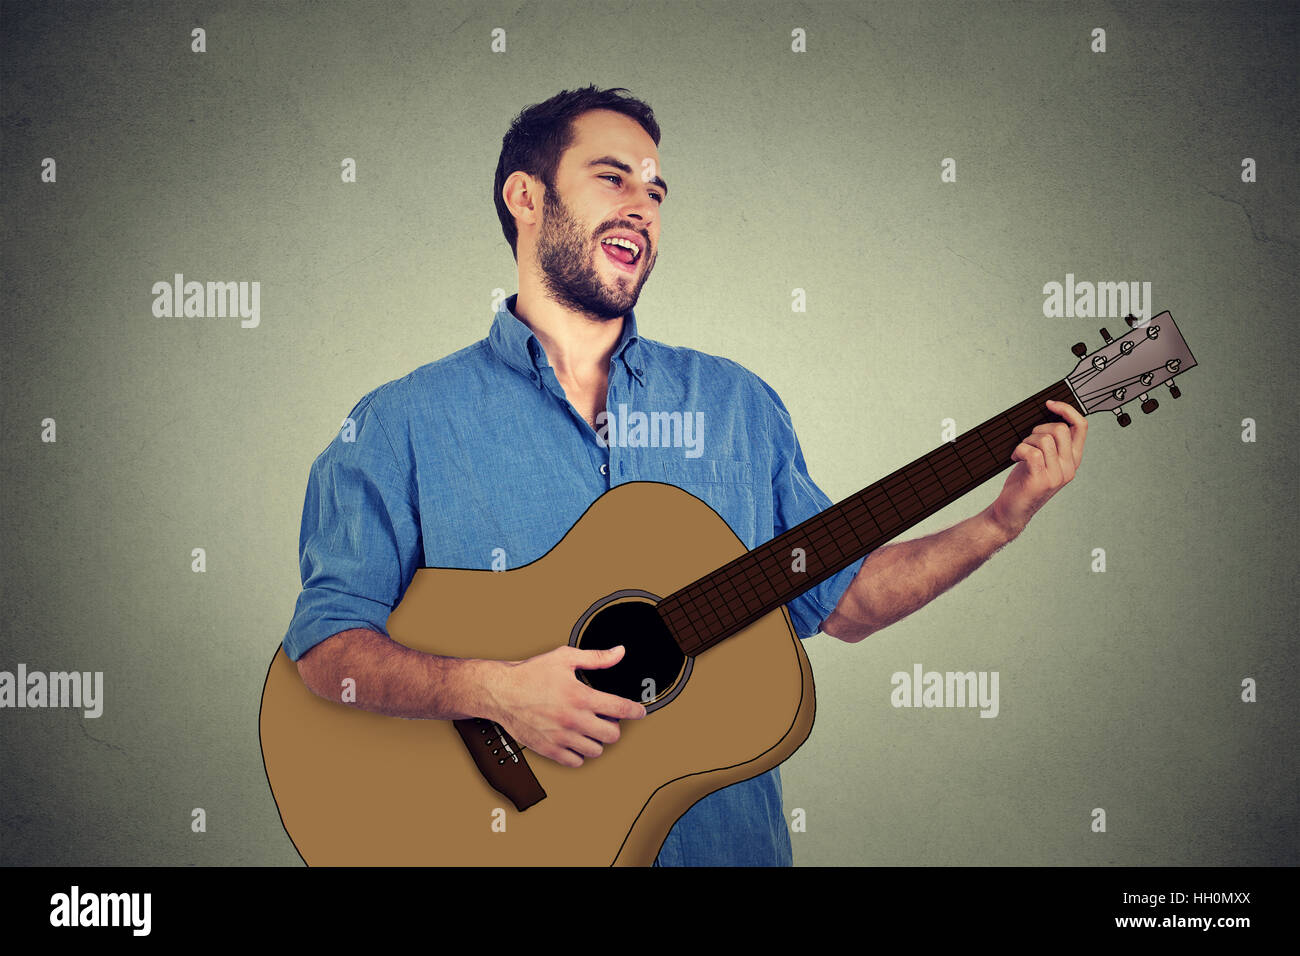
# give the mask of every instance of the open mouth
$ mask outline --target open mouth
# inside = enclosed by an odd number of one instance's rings
[[[607,258],[617,267],[629,273],[635,272],[641,256],[641,252],[636,243],[620,238],[607,238],[601,241],[602,249]]]

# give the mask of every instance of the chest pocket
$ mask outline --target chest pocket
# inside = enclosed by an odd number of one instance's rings
[[[754,470],[750,462],[718,459],[663,458],[642,477],[671,484],[692,494],[706,503],[722,517],[749,549],[755,547],[755,529],[757,525],[756,498],[754,491]]]

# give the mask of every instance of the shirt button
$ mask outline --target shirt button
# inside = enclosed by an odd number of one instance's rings
[[[599,471],[603,476],[607,476],[609,471],[608,464],[602,463],[600,466]]]

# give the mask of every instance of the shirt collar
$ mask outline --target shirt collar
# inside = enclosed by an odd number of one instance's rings
[[[532,380],[538,388],[543,387],[542,369],[550,365],[539,340],[530,328],[514,314],[518,294],[507,298],[495,315],[488,337],[489,345],[500,359]],[[644,385],[645,373],[634,312],[629,308],[624,320],[622,332],[613,352],[613,357],[622,361],[629,373]]]

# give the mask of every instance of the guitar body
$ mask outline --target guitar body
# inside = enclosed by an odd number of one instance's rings
[[[521,812],[485,781],[451,721],[391,718],[320,698],[308,689],[282,647],[273,658],[263,695],[260,725],[264,764],[285,827],[306,863],[315,865],[650,865],[672,826],[694,803],[713,791],[776,767],[802,744],[814,725],[814,688],[810,665],[783,606],[723,642],[690,660],[689,674],[671,698],[641,720],[621,722],[621,739],[578,768],[566,768],[529,751],[524,755],[547,797]],[[501,572],[420,568],[387,623],[392,640],[418,650],[452,657],[523,660],[565,644],[590,607],[620,591],[637,591],[663,598],[747,552],[745,546],[710,507],[679,488],[650,481],[618,485],[596,501],[551,552],[527,566]]]

